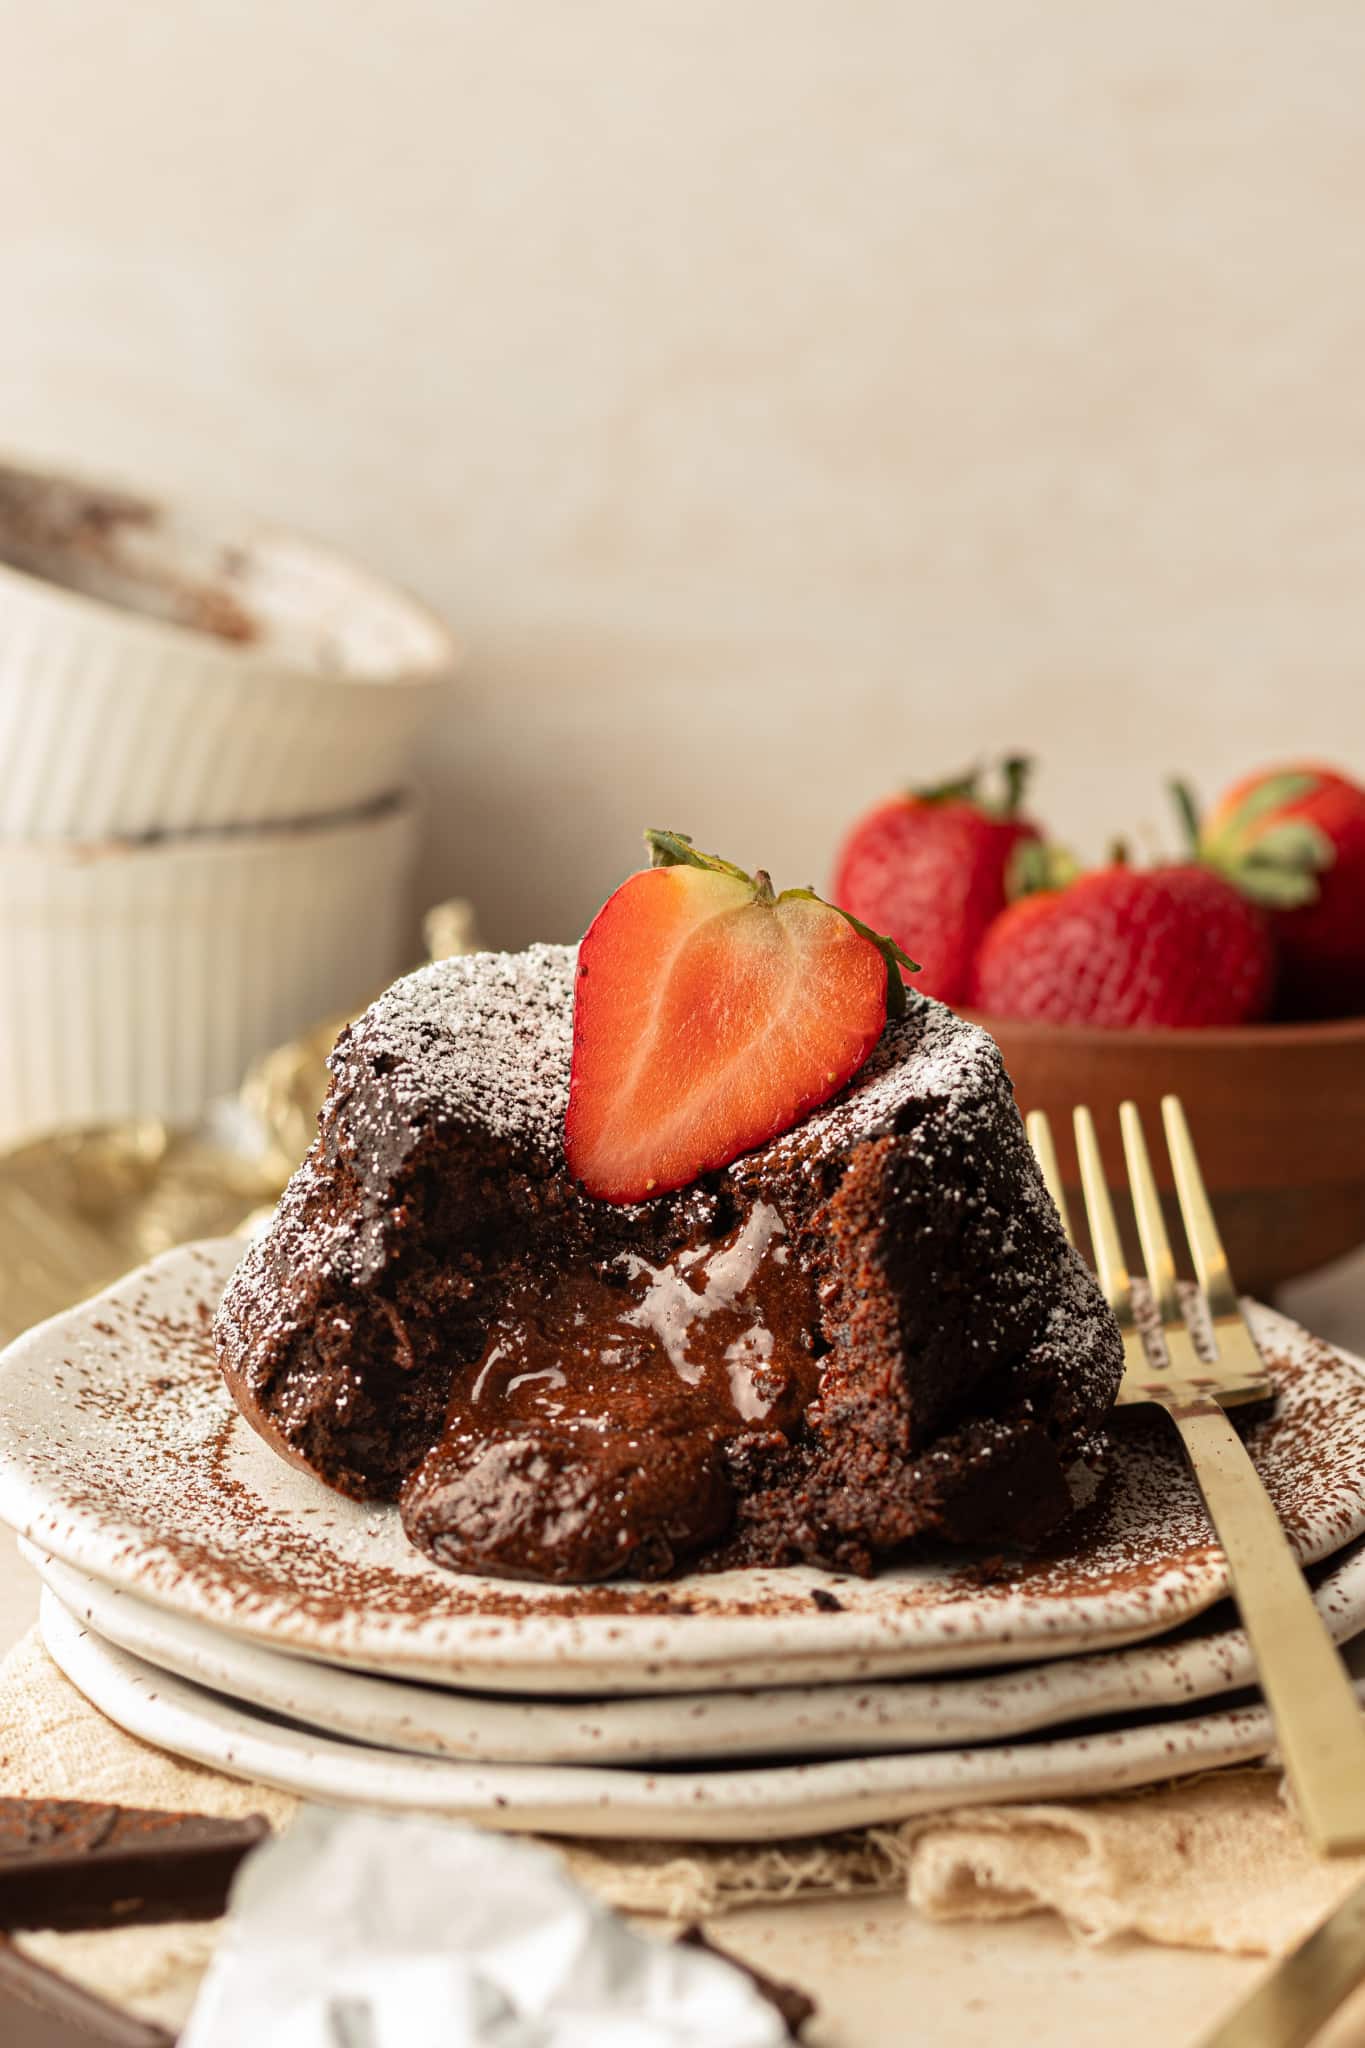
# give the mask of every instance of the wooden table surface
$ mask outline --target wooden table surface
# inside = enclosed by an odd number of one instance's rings
[[[1002,1923],[926,1924],[896,1898],[871,1902],[811,1904],[747,1910],[712,1924],[715,1936],[765,1969],[806,1987],[820,2003],[820,2018],[807,2032],[808,2048],[1005,2048],[1015,2042],[1037,2048],[1104,2041],[1106,2048],[1189,2048],[1267,1967],[1263,1961],[1121,1941],[1093,1949],[1075,1940],[1049,1915]],[[1280,1305],[1323,1336],[1365,1355],[1365,1255],[1328,1275],[1285,1292]],[[6,1535],[0,1539],[0,1655],[31,1625],[37,1610],[37,1583]],[[1365,2000],[1358,1999],[1321,2038],[1320,2048],[1358,2048],[1365,2039]]]

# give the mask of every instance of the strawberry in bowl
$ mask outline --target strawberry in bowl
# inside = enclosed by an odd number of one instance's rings
[[[1118,1139],[1118,1105],[1133,1099],[1150,1125],[1159,1121],[1161,1095],[1179,1094],[1193,1124],[1234,1270],[1243,1284],[1260,1295],[1365,1243],[1365,792],[1332,771],[1290,769],[1237,784],[1201,825],[1189,795],[1176,788],[1190,843],[1189,858],[1139,870],[1117,860],[1086,875],[1059,873],[1053,849],[1038,848],[1017,864],[1024,892],[993,921],[975,956],[971,1000],[975,1016],[1000,1043],[1021,1110],[1043,1109],[1052,1120],[1065,1181],[1078,1192],[1070,1110],[1083,1101],[1095,1112],[1111,1184],[1122,1189],[1126,1174]]]
[[[1021,896],[992,923],[975,958],[971,998],[976,1008],[990,1014],[1062,1025],[1173,1030],[1246,1024],[1266,1014],[1275,984],[1275,955],[1267,915],[1228,879],[1197,862],[1139,870],[1118,859],[1105,868]]]
[[[912,945],[925,962],[914,982],[920,992],[953,1004],[967,1000],[976,952],[990,924],[1006,906],[1010,873],[1020,848],[1041,841],[1040,830],[1021,810],[1030,766],[1024,757],[1009,757],[1001,764],[999,793],[985,791],[978,770],[935,787],[901,793],[880,802],[854,824],[840,849],[830,890],[833,902],[901,945]]]
[[[1183,801],[1200,858],[1234,878],[1268,907],[1280,960],[1279,1008],[1286,1015],[1304,1017],[1365,1016],[1365,787],[1326,767],[1306,766],[1271,770],[1244,778],[1228,790],[1201,826],[1188,799]]]

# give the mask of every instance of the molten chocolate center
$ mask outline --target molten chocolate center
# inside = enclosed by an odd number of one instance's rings
[[[693,1243],[659,1267],[628,1251],[590,1268],[515,1283],[489,1332],[481,1359],[458,1378],[441,1438],[405,1484],[400,1505],[411,1540],[443,1564],[504,1575],[582,1581],[628,1570],[654,1577],[726,1531],[734,1511],[733,1457],[782,1448],[814,1395],[818,1374],[812,1337],[818,1323],[813,1285],[793,1254],[776,1208],[758,1202],[737,1229],[715,1243]]]

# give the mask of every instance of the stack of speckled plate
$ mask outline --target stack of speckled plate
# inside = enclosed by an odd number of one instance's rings
[[[679,1839],[764,1839],[895,1819],[954,1804],[1111,1790],[1264,1755],[1271,1739],[1245,1642],[1226,1603],[1226,1571],[1174,1442],[1157,1419],[1121,1419],[1112,1480],[1066,1549],[1036,1560],[913,1562],[864,1582],[801,1569],[698,1574],[646,1587],[554,1588],[444,1574],[407,1546],[394,1510],[355,1507],[277,1459],[237,1416],[217,1377],[209,1316],[240,1245],[218,1240],[168,1254],[95,1301],[27,1334],[0,1360],[0,1513],[22,1533],[46,1581],[43,1624],[49,1650],[75,1684],[120,1725],[183,1756],[318,1798],[447,1812],[506,1828]],[[1251,1433],[1253,1453],[1340,1641],[1365,1628],[1365,1379],[1360,1366],[1268,1310],[1252,1312],[1280,1397]]]

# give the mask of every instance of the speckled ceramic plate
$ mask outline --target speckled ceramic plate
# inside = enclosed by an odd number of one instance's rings
[[[340,1664],[494,1691],[588,1695],[730,1689],[736,1686],[815,1683],[1023,1662],[1148,1638],[1205,1609],[1227,1592],[1226,1571],[1173,1434],[1161,1417],[1120,1416],[1112,1481],[1064,1550],[1026,1560],[916,1562],[863,1582],[805,1569],[696,1574],[658,1585],[554,1588],[445,1573],[407,1545],[394,1510],[353,1505],[275,1457],[237,1415],[216,1373],[210,1329],[213,1308],[239,1245],[220,1240],[170,1252],[88,1303],[21,1337],[0,1364],[0,1515],[47,1552],[162,1606],[282,1649]],[[1306,1562],[1328,1555],[1365,1530],[1365,1381],[1358,1366],[1267,1309],[1253,1316],[1279,1396],[1274,1412],[1251,1429],[1250,1446],[1298,1553]]]
[[[888,1822],[957,1805],[1004,1800],[1046,1800],[1119,1790],[1259,1757],[1272,1745],[1268,1712],[1257,1706],[1073,1734],[1063,1739],[773,1766],[649,1771],[577,1765],[472,1764],[405,1755],[332,1738],[244,1708],[146,1664],[86,1629],[45,1592],[42,1614],[43,1637],[56,1662],[92,1703],[131,1734],[197,1762],[317,1800],[444,1813],[510,1831],[529,1830],[582,1836],[735,1841],[773,1839]]]
[[[519,1764],[697,1762],[748,1757],[861,1755],[1003,1741],[1085,1720],[1183,1706],[1255,1686],[1255,1671],[1247,1640],[1225,1604],[1154,1644],[976,1676],[573,1701],[511,1699],[376,1677],[283,1654],[152,1605],[23,1546],[48,1587],[75,1619],[144,1662],[243,1704],[325,1733],[385,1748],[470,1762]],[[1345,1641],[1365,1628],[1365,1543],[1314,1569],[1316,1601],[1336,1641]]]

